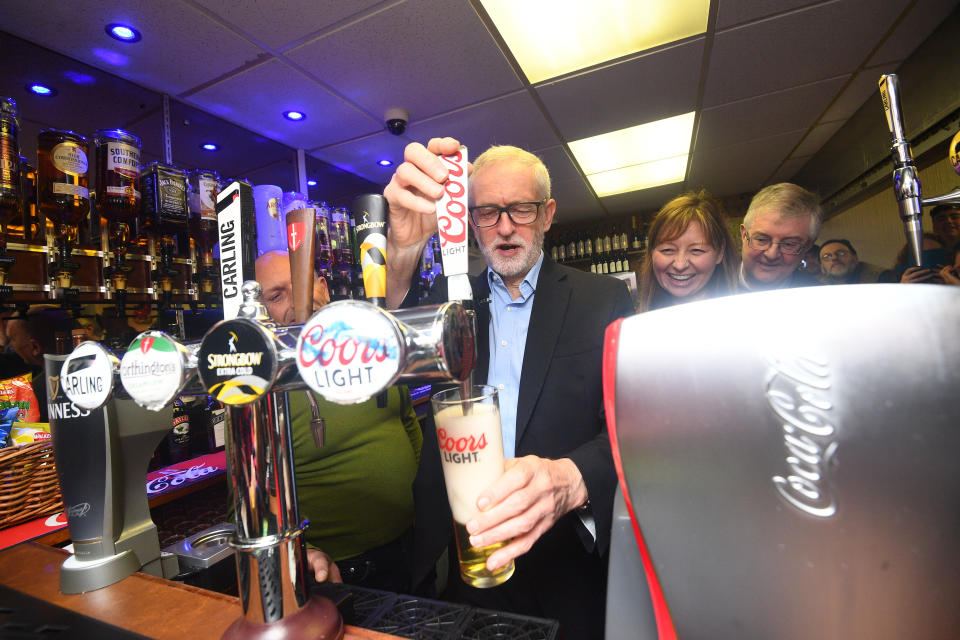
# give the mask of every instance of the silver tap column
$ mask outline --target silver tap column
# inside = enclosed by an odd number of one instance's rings
[[[248,282],[241,287],[244,300],[237,318],[217,323],[204,338],[198,354],[198,371],[204,386],[229,409],[230,468],[236,514],[236,534],[230,543],[237,551],[239,593],[246,623],[262,624],[281,620],[300,610],[309,600],[305,551],[298,538],[307,526],[298,516],[286,393],[271,388],[292,365],[291,353],[277,337],[285,330],[274,327],[257,302],[260,291],[259,284]]]
[[[921,185],[918,173],[914,161],[910,145],[905,138],[903,119],[900,104],[900,93],[898,77],[894,74],[883,74],[879,82],[879,88],[892,140],[891,152],[894,164],[894,188],[914,266],[921,266],[922,238],[921,216],[922,212]]]

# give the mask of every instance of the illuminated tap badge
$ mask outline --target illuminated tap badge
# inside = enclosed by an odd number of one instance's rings
[[[113,388],[114,363],[118,360],[97,343],[88,341],[81,344],[68,356],[61,367],[60,383],[67,398],[80,408],[90,410],[97,409],[107,402]]]
[[[137,404],[149,410],[158,411],[164,407],[178,395],[184,383],[186,355],[178,344],[164,332],[152,330],[142,333],[132,342],[120,363],[120,376],[123,387]]]
[[[256,322],[241,318],[220,322],[203,338],[198,355],[198,371],[204,386],[212,397],[228,405],[243,405],[256,401],[268,391],[277,373],[277,359],[276,350],[272,336]]]
[[[402,345],[400,333],[387,313],[368,303],[353,301],[342,301],[327,305],[312,316],[304,325],[298,339],[296,363],[301,376],[308,386],[329,401],[344,405],[361,403],[384,390],[395,381],[400,372]]]

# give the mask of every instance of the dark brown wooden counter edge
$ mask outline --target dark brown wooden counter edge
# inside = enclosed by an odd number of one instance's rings
[[[194,637],[219,638],[230,624],[240,616],[241,608],[237,598],[145,574],[139,573],[108,587],[82,594],[68,595],[59,593],[59,568],[67,554],[62,550],[34,542],[25,542],[0,552],[0,583],[29,595],[92,618],[159,640],[180,640]],[[388,640],[396,637],[369,630],[348,626],[344,640]]]

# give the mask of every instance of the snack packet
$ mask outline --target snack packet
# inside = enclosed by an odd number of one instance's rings
[[[15,407],[19,410],[17,420],[21,422],[38,422],[40,415],[37,400],[31,385],[32,374],[26,374],[0,381],[0,409]]]

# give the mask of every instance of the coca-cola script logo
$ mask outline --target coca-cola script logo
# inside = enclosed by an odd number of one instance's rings
[[[812,516],[826,518],[834,515],[839,507],[831,479],[831,469],[837,450],[837,429],[830,399],[831,382],[828,364],[822,360],[800,356],[770,358],[771,367],[765,393],[769,406],[780,421],[786,457],[786,473],[772,477],[776,491],[786,503]]]
[[[467,232],[467,165],[465,148],[450,156],[440,156],[442,160],[448,165],[449,174],[444,186],[444,193],[437,210],[438,220],[438,226],[441,248],[446,248],[449,243],[458,244],[466,242]]]
[[[292,222],[287,225],[287,233],[288,247],[291,252],[297,250],[302,245],[305,235],[305,222]]]
[[[175,469],[166,469],[163,474],[147,483],[146,490],[148,495],[160,493],[171,487],[173,487],[194,481],[217,472],[219,467],[208,465],[204,463],[192,466],[188,469],[183,470]]]
[[[352,404],[362,402],[383,390],[393,382],[399,372],[401,347],[396,329],[386,314],[371,305],[352,301],[343,301],[326,306],[315,314],[303,327],[298,339],[296,364],[304,381],[315,391],[330,401],[342,404]]]

